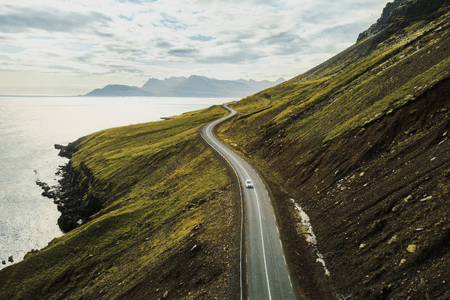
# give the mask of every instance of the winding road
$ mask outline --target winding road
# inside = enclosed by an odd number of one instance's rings
[[[241,193],[242,212],[241,237],[241,285],[241,299],[269,300],[288,299],[297,299],[296,295],[293,287],[280,238],[276,219],[267,188],[253,167],[234,151],[219,141],[213,134],[214,126],[236,115],[236,111],[224,105],[231,113],[224,117],[208,124],[202,128],[201,134],[204,140],[213,148],[230,164],[237,176]],[[246,188],[244,182],[248,179],[252,180],[254,188]]]

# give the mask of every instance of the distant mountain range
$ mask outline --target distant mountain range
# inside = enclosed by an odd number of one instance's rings
[[[101,89],[95,89],[89,93],[84,96],[105,96],[109,97],[114,96],[153,96],[155,95],[151,93],[137,87],[130,87],[132,86],[113,84],[115,85],[108,85]]]
[[[221,80],[213,79],[202,76],[193,75],[188,78],[184,77],[173,77],[162,80],[151,78],[140,88],[139,87],[115,84],[106,86],[100,89],[96,89],[83,96],[91,96],[98,97],[105,96],[109,97],[116,96],[141,96],[164,97],[242,97],[251,95],[284,82],[285,80],[281,78],[273,82],[267,80],[261,81],[238,79],[240,80]]]

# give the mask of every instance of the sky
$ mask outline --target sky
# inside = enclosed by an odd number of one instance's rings
[[[197,75],[224,80],[249,79],[274,81],[281,77],[287,80],[303,73],[354,44],[359,34],[378,20],[388,0],[288,0],[282,1],[256,0],[41,0],[0,0],[0,95],[80,95],[109,84],[122,84],[141,87],[149,78],[163,78]]]

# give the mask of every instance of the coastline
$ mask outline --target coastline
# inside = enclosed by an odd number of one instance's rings
[[[234,226],[239,220],[235,217],[238,206],[234,200],[237,196],[223,166],[200,140],[197,133],[201,125],[225,114],[219,106],[213,106],[199,112],[187,113],[172,120],[114,128],[90,135],[60,149],[77,151],[70,163],[60,169],[64,176],[57,188],[49,186],[48,193],[53,191],[63,199],[69,189],[84,202],[77,202],[78,207],[86,207],[89,192],[96,196],[105,205],[101,213],[93,215],[85,225],[51,241],[45,249],[29,255],[21,262],[0,271],[0,299],[60,298],[117,299],[134,299],[137,295],[146,299],[157,299],[169,294],[171,298],[187,298],[189,294],[195,298],[212,299],[220,295],[232,300],[239,285],[236,275],[239,253],[234,246],[238,236]],[[75,219],[81,220],[81,216],[74,213]]]
[[[83,165],[80,166],[81,172],[75,170],[72,165],[70,160],[66,165],[60,166],[57,174],[62,176],[62,179],[58,180],[58,185],[54,186],[50,186],[46,183],[38,180],[35,183],[43,189],[42,196],[52,199],[61,215],[58,219],[58,225],[61,230],[66,233],[84,224],[89,220],[90,216],[98,212],[102,207],[98,199],[91,193],[89,188],[94,179],[88,168]],[[54,148],[60,150],[59,156],[70,159],[72,155],[77,149],[74,142],[66,146],[55,144]],[[79,180],[82,178],[87,178],[87,180]]]
[[[0,184],[2,191],[1,233],[0,270],[14,265],[22,261],[27,253],[38,251],[32,249],[44,249],[53,239],[63,236],[71,227],[78,226],[73,224],[81,219],[89,220],[89,214],[77,214],[70,210],[62,215],[53,197],[42,197],[41,194],[46,191],[35,183],[39,180],[48,184],[49,191],[59,192],[59,180],[65,170],[58,170],[58,166],[67,165],[66,155],[55,155],[63,149],[55,153],[54,143],[66,145],[92,133],[114,128],[152,122],[166,122],[159,119],[163,116],[171,117],[202,109],[234,99],[224,98],[182,98],[124,97],[104,98],[51,95],[2,95],[0,103],[4,117],[1,128],[2,138],[0,161]],[[105,191],[106,184],[96,193],[112,195],[113,187]],[[63,232],[58,224],[59,217],[61,222],[70,223]],[[8,261],[9,256],[13,256],[13,262]],[[78,201],[79,211],[83,202]],[[85,179],[81,173],[78,178]],[[80,166],[76,165],[78,171]],[[58,176],[54,175],[58,171]]]

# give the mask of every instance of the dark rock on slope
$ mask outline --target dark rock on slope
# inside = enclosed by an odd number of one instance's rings
[[[92,215],[100,211],[102,207],[100,202],[90,190],[90,187],[94,179],[90,171],[85,166],[80,166],[81,174],[73,169],[70,163],[69,163],[62,168],[63,179],[59,180],[59,190],[57,199],[55,201],[61,214],[58,220],[58,224],[63,232],[68,232],[86,223]]]
[[[69,143],[67,146],[56,144],[54,146],[55,149],[60,150],[59,154],[58,155],[66,158],[71,159],[72,155],[76,152],[76,148],[74,144],[75,143]]]
[[[89,169],[84,166],[80,166],[80,171],[76,171],[69,162],[67,165],[61,166],[58,172],[63,178],[58,181],[59,185],[52,188],[47,184],[38,180],[35,183],[44,190],[42,195],[53,200],[61,214],[58,220],[58,225],[63,232],[68,232],[78,227],[87,222],[92,215],[100,211],[102,205],[95,195],[91,192],[90,187],[94,179]],[[59,155],[70,159],[73,153],[77,151],[74,143],[71,143],[67,146],[55,145],[55,148],[60,150]]]
[[[388,3],[384,9],[380,19],[368,29],[358,36],[357,43],[368,37],[374,35],[378,35],[377,43],[382,42],[398,31],[402,30],[414,22],[422,20],[425,21],[431,21],[436,19],[442,15],[446,10],[444,8],[450,4],[450,0],[395,0],[395,1]]]
[[[381,17],[377,20],[378,21],[374,24],[368,29],[361,33],[358,37],[357,42],[359,42],[367,37],[375,34],[379,32],[385,25],[388,18],[390,16],[394,9],[398,8],[400,5],[407,1],[408,0],[395,0],[395,1],[387,3],[386,7],[384,8]]]

